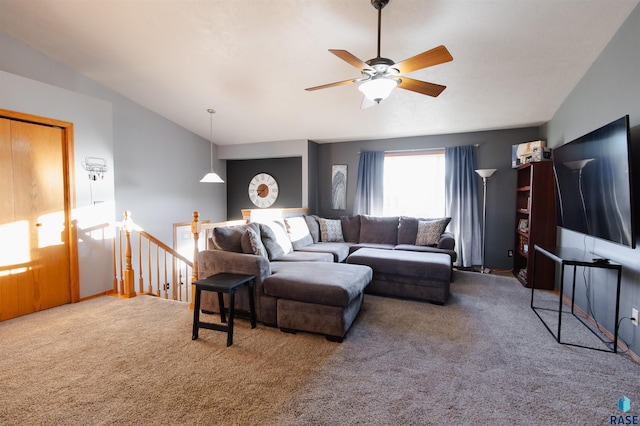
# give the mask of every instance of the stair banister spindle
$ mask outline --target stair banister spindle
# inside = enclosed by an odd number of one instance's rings
[[[113,246],[113,294],[116,295],[118,294],[118,282],[117,267],[118,263],[117,262],[117,248],[116,243],[118,232],[116,227],[114,226],[113,228],[115,232],[114,231]]]
[[[125,264],[124,287],[125,287],[123,297],[130,298],[136,296],[135,288],[134,271],[132,267],[132,255],[130,237],[130,233],[133,227],[133,222],[131,218],[131,214],[129,211],[125,211],[123,225],[125,232]]]
[[[194,247],[192,265],[192,277],[191,294],[194,295],[195,293],[195,285],[192,283],[198,280],[198,254],[199,250],[198,243],[201,227],[200,223],[198,219],[199,215],[197,211],[194,211],[192,220],[191,229],[193,235]],[[193,309],[193,296],[191,299],[191,309]]]
[[[119,250],[120,255],[119,256],[119,273],[120,271],[119,278],[120,278],[119,283],[119,295],[124,295],[124,280],[123,263],[124,265],[123,258],[123,229],[118,227]]]

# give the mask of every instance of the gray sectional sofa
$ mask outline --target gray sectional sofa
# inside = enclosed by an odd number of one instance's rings
[[[456,257],[453,235],[444,231],[449,219],[422,219],[406,217],[375,217],[359,215],[329,219],[316,216],[300,216],[262,223],[253,223],[232,227],[215,227],[205,249],[198,254],[198,270],[200,278],[222,272],[249,274],[257,276],[254,286],[257,319],[266,325],[275,326],[286,332],[304,331],[323,334],[330,340],[342,341],[360,310],[365,291],[386,295],[418,299],[444,304],[448,298],[452,264]],[[219,312],[216,294],[203,292],[201,306],[204,313]],[[242,293],[236,296],[236,310],[248,310],[248,297]]]

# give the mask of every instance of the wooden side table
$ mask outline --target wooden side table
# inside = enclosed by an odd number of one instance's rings
[[[249,293],[251,329],[256,328],[256,322],[253,287],[255,276],[251,275],[246,275],[226,273],[219,273],[194,282],[195,287],[193,329],[192,336],[192,340],[198,339],[198,332],[199,328],[204,328],[212,330],[227,332],[227,347],[232,345],[233,341],[233,325],[235,314],[235,291],[247,286]],[[227,325],[216,324],[199,321],[201,290],[210,291],[218,293],[218,297],[220,308],[221,321]],[[229,313],[227,322],[226,315],[223,296],[224,292],[229,294]]]

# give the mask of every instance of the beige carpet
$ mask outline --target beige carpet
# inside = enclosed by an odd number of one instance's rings
[[[427,424],[609,424],[610,416],[623,414],[617,409],[617,399],[626,394],[632,401],[631,415],[640,413],[635,404],[640,400],[640,367],[627,356],[558,345],[529,308],[529,292],[511,278],[457,271],[450,302],[444,306],[367,295],[360,315],[342,344],[332,343],[319,336],[302,333],[291,335],[260,325],[252,331],[247,321],[238,319],[233,347],[225,348],[226,334],[202,329],[199,341],[191,341],[192,312],[183,304],[145,296],[128,300],[105,297],[65,306],[0,323],[0,425],[125,425],[132,424],[203,425],[228,424],[250,425]]]

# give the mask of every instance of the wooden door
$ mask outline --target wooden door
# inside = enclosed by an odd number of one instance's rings
[[[65,198],[67,186],[65,176],[65,140],[62,128],[0,118],[0,176],[3,192],[0,216],[0,320],[11,318],[71,302],[70,259],[67,204]]]

